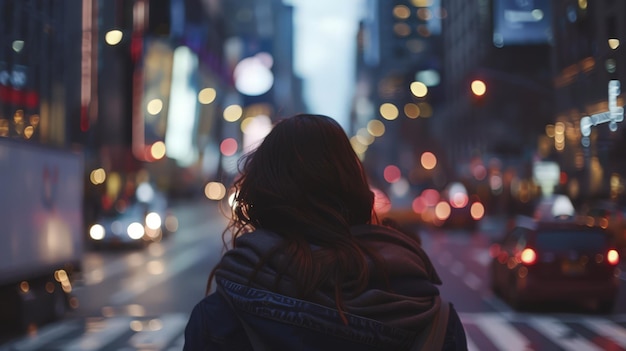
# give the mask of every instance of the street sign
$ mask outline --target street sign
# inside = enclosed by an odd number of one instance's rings
[[[591,133],[591,127],[604,123],[609,123],[609,128],[612,132],[617,130],[617,122],[622,122],[624,118],[624,108],[617,105],[617,98],[620,93],[620,82],[617,80],[610,80],[608,86],[608,106],[609,110],[601,113],[594,114],[590,116],[581,117],[580,126],[582,137],[582,142],[584,146],[588,146],[589,142],[588,138]]]

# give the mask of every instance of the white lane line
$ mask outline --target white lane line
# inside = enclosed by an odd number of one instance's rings
[[[133,253],[125,257],[116,260],[101,267],[94,268],[89,271],[84,273],[84,279],[85,285],[91,286],[92,285],[96,285],[113,276],[119,275],[129,269],[144,265],[147,259],[146,254],[142,252],[143,253]]]
[[[127,303],[137,296],[157,285],[164,282],[174,276],[188,268],[203,258],[210,254],[210,247],[203,245],[197,245],[192,248],[188,249],[185,253],[177,256],[165,265],[165,270],[160,275],[146,275],[143,279],[139,278],[132,281],[131,284],[124,289],[117,292],[112,295],[109,300],[112,305],[117,305]]]
[[[544,335],[553,342],[565,350],[576,351],[601,351],[601,349],[595,345],[589,342],[583,337],[567,326],[563,324],[555,318],[549,317],[532,317],[528,319],[529,324],[535,329]]]
[[[475,291],[479,291],[482,285],[482,280],[479,278],[474,274],[470,272],[468,272],[463,279],[464,283],[470,288]]]
[[[530,341],[526,337],[509,324],[507,320],[497,315],[481,315],[473,318],[474,324],[478,326],[481,330],[499,350],[516,351],[525,351],[529,349]]]
[[[33,336],[27,336],[13,343],[3,346],[0,350],[7,351],[9,350],[14,351],[26,351],[39,349],[48,344],[54,340],[79,329],[79,323],[75,321],[71,321],[69,322],[63,322],[55,324],[42,328]]]
[[[626,329],[615,323],[611,321],[605,319],[599,318],[586,318],[582,321],[585,326],[599,335],[603,336],[611,340],[619,345],[623,348],[626,348]]]
[[[478,249],[474,251],[473,259],[483,267],[487,267],[491,261],[492,259],[491,255],[489,253],[488,249]]]
[[[123,334],[130,330],[130,323],[131,319],[128,317],[108,318],[99,321],[87,322],[87,329],[82,336],[71,343],[63,347],[61,350],[66,351],[94,351],[103,349],[108,344],[114,341]]]
[[[450,270],[450,271],[453,275],[457,276],[461,276],[465,271],[465,268],[462,262],[458,261],[456,261],[451,265]]]

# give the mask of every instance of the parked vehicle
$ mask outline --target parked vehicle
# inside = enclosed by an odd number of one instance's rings
[[[620,271],[618,267],[620,256],[609,234],[599,227],[590,227],[577,221],[572,217],[543,221],[528,217],[519,217],[500,241],[491,245],[490,251],[492,258],[490,269],[491,286],[494,292],[504,297],[515,308],[522,309],[536,303],[558,301],[582,304],[592,302],[598,312],[607,313],[612,310],[617,297]]]
[[[69,306],[74,275],[80,268],[83,252],[83,158],[81,153],[68,150],[56,149],[33,143],[0,137],[0,221],[1,225],[0,236],[3,243],[0,247],[0,299],[2,306],[0,316],[0,326],[3,332],[10,331],[23,332],[30,326],[36,326],[62,317]]]

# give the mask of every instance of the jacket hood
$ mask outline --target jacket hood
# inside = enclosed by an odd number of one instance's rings
[[[352,234],[358,240],[362,240],[377,251],[385,263],[387,282],[378,276],[371,275],[368,289],[358,295],[344,290],[344,304],[349,313],[378,321],[391,326],[409,330],[419,330],[427,324],[438,310],[440,304],[439,291],[436,285],[440,285],[441,281],[430,260],[417,241],[407,235],[389,227],[373,225],[360,225],[352,228]],[[273,253],[273,249],[284,241],[278,234],[264,230],[257,230],[237,238],[235,248],[227,252],[222,259],[216,272],[216,277],[220,277],[255,288],[268,290],[288,296],[299,298],[293,276],[289,270],[277,282],[276,277],[288,260],[283,254]],[[311,297],[306,297],[313,302],[332,308],[336,306],[332,293],[318,291]],[[265,258],[266,262],[255,274],[256,264]],[[354,286],[348,282],[345,287]]]

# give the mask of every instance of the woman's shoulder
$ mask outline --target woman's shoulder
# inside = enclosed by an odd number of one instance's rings
[[[241,349],[233,346],[241,343],[241,336],[245,335],[241,325],[235,314],[230,308],[224,297],[218,293],[214,293],[205,297],[196,304],[192,310],[185,331],[185,345],[184,350],[202,350],[206,349],[219,350],[230,350]],[[243,340],[247,341],[244,336]]]
[[[220,321],[220,323],[215,323],[218,328],[223,325],[222,321],[226,321],[230,319],[236,320],[234,315],[224,297],[217,293],[213,293],[206,296],[195,305],[192,311],[189,319],[189,323],[197,323],[208,327],[216,321]]]

